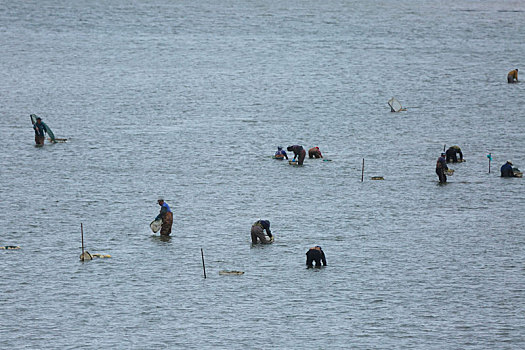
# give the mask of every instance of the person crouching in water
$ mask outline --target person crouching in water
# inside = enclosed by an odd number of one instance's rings
[[[308,268],[312,268],[313,267],[313,263],[315,260],[315,267],[321,267],[321,261],[323,265],[323,266],[327,266],[325,255],[321,247],[320,246],[316,246],[314,247],[309,249],[307,253],[306,254],[307,258],[306,260],[306,264]]]
[[[164,202],[163,198],[159,198],[158,203],[161,207],[159,215],[155,218],[155,220],[162,219],[162,224],[160,232],[160,235],[165,236],[169,236],[171,233],[173,221],[173,214],[168,204]]]
[[[509,72],[507,77],[508,83],[517,83],[518,81],[518,69],[516,69]]]
[[[281,146],[279,146],[277,151],[275,153],[274,158],[276,159],[281,159],[279,160],[287,159],[288,161],[288,157],[286,151],[283,150]]]
[[[288,151],[292,151],[294,152],[294,156],[293,160],[298,159],[298,165],[303,165],[306,154],[306,152],[304,148],[302,146],[298,145],[288,146],[287,149]]]
[[[446,161],[447,163],[451,162],[456,163],[458,162],[458,159],[457,154],[459,154],[459,161],[462,162],[463,160],[463,155],[461,150],[459,146],[451,146],[446,152]]]
[[[271,243],[273,242],[273,238],[272,234],[270,230],[270,222],[267,220],[258,220],[252,225],[251,230],[251,236],[252,244],[257,244],[259,239],[261,243],[266,244]],[[264,230],[266,230],[267,236],[268,234],[269,239],[268,240],[264,234]]]
[[[509,160],[501,167],[500,172],[501,170],[501,177],[515,177],[514,171],[512,165],[513,165],[511,161]]]
[[[436,173],[438,176],[440,184],[441,183],[446,183],[447,179],[445,172],[448,168],[445,157],[445,153],[441,153],[441,155],[438,159],[436,165]]]
[[[308,152],[308,155],[310,159],[313,158],[323,158],[322,154],[319,148],[320,147],[312,147],[314,148],[310,148]]]

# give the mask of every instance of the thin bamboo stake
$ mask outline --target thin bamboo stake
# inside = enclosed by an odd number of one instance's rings
[[[364,168],[365,160],[363,157],[362,164],[362,171],[361,178],[361,182],[363,182],[364,176]]]
[[[81,222],[81,239],[82,255],[82,260],[84,256],[84,249],[83,234],[83,225]]]
[[[205,264],[203,250],[201,247],[201,255],[202,259],[203,269],[204,278],[206,279],[206,273]]]

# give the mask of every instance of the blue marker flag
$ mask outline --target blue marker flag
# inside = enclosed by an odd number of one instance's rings
[[[489,158],[489,160],[492,160],[491,154],[489,154],[488,153],[487,158]]]

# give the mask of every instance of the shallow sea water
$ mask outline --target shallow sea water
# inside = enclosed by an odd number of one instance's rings
[[[0,169],[0,245],[21,245],[20,251],[0,251],[0,347],[5,349],[86,348],[295,349],[314,347],[325,349],[521,349],[525,347],[525,241],[522,210],[525,200],[523,179],[500,179],[499,167],[508,159],[525,169],[524,84],[506,84],[506,72],[523,66],[525,5],[518,1],[263,1],[147,1],[75,2],[51,0],[7,3],[0,7],[0,98],[2,102]],[[277,145],[319,146],[330,162],[307,159],[303,168],[270,159]],[[439,185],[433,167],[444,145],[460,144],[468,162],[450,166],[456,171],[445,186]],[[166,241],[152,234],[148,225],[158,212],[157,197],[162,195],[175,213],[172,237]],[[36,113],[67,143],[35,148],[29,114]],[[250,225],[259,218],[269,219],[277,242],[268,246],[250,246]],[[305,251],[314,244],[323,246],[329,267],[306,270]],[[88,251],[111,254],[112,258],[79,263],[81,221]],[[386,101],[395,95],[409,110],[398,114],[390,113]],[[246,271],[243,276],[219,276],[222,269]],[[205,254],[208,279],[202,277],[200,248]],[[365,158],[365,181],[361,182],[361,161]],[[486,154],[494,156],[490,175]],[[384,175],[385,181],[369,180]]]

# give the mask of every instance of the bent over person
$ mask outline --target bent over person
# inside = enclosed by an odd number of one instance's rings
[[[307,267],[309,268],[313,267],[313,263],[315,260],[315,266],[317,267],[321,267],[321,261],[324,267],[325,266],[327,265],[325,255],[321,247],[320,246],[316,246],[314,247],[309,249],[307,253],[306,254],[307,258],[306,263]]]
[[[446,161],[447,163],[451,162],[456,163],[458,162],[458,158],[457,156],[459,153],[459,161],[462,162],[463,160],[463,155],[461,150],[459,146],[452,146],[446,150]]]
[[[500,169],[501,175],[501,177],[514,177],[513,164],[509,159]]]
[[[507,80],[508,78],[508,83],[517,83],[518,81],[518,69],[514,69],[508,73]]]
[[[313,147],[308,150],[308,155],[310,159],[313,158],[323,158],[322,154],[319,148],[320,147]]]
[[[294,155],[294,156],[293,160],[298,159],[298,165],[303,165],[306,154],[306,152],[304,148],[302,146],[298,145],[288,146],[287,149],[289,151],[293,151]]]
[[[162,219],[162,224],[160,232],[161,235],[168,236],[171,234],[172,227],[173,221],[173,214],[168,204],[164,202],[163,198],[159,198],[158,203],[161,207],[159,215],[155,218],[155,220]]]
[[[270,222],[267,220],[258,220],[252,225],[251,230],[251,239],[253,244],[257,244],[259,239],[261,241],[260,242],[264,244],[271,243],[273,242],[273,238],[272,234],[270,230]],[[267,239],[265,235],[264,236],[264,231],[265,229],[267,234],[270,239]]]

